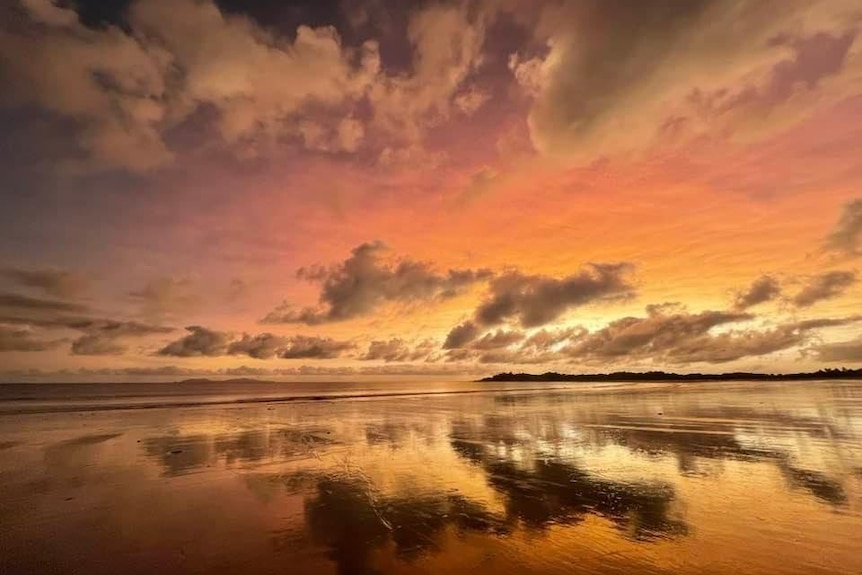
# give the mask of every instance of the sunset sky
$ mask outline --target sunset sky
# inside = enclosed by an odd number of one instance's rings
[[[862,367],[862,3],[857,0],[474,0],[466,1],[336,0],[0,0],[0,380],[137,379],[207,376],[417,376],[473,377],[501,371],[804,371],[828,367]]]

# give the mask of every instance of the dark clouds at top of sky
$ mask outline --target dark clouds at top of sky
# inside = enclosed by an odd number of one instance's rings
[[[509,59],[508,82],[521,85],[531,101],[528,128],[535,148],[550,155],[587,153],[599,156],[646,145],[661,135],[681,139],[713,129],[724,133],[798,116],[798,108],[812,105],[799,92],[815,93],[847,66],[862,10],[851,0],[754,0],[733,3],[722,0],[576,0],[534,3],[497,1],[422,3],[373,2],[318,5],[268,2],[243,3],[182,0],[140,0],[109,9],[84,1],[83,24],[76,12],[44,0],[24,0],[7,13],[0,49],[9,105],[32,105],[82,126],[75,143],[88,155],[92,167],[148,171],[171,163],[182,153],[167,136],[189,124],[203,108],[213,110],[212,135],[243,156],[262,154],[288,140],[314,153],[339,154],[368,150],[386,163],[416,154],[429,128],[474,113],[486,100],[512,91],[489,92],[478,79],[491,62]],[[502,54],[486,54],[496,46],[488,39],[501,23],[524,30],[526,41]],[[831,98],[848,94],[848,89],[833,81]]]
[[[804,0],[729,2],[722,0],[692,0],[684,3],[673,0],[585,0],[560,3],[547,9],[535,33],[549,42],[547,55],[512,57],[511,66],[518,81],[536,98],[529,119],[534,144],[544,152],[600,156],[615,152],[638,149],[657,140],[687,139],[716,126],[730,132],[773,123],[805,98],[798,97],[804,91],[816,93],[821,83],[838,74],[846,62],[859,25],[860,7],[850,1],[809,2]]]
[[[474,113],[475,107],[464,102],[482,101],[466,82],[480,62],[485,26],[461,4],[432,4],[412,13],[403,21],[404,48],[411,66],[390,73],[381,67],[380,42],[376,37],[348,46],[336,27],[298,22],[289,32],[272,25],[263,26],[241,13],[224,11],[210,0],[141,0],[128,4],[118,25],[85,26],[74,11],[43,0],[24,0],[0,37],[0,51],[8,87],[6,104],[32,105],[82,126],[75,144],[89,156],[87,169],[123,168],[135,172],[145,172],[171,164],[182,151],[173,146],[168,135],[206,117],[202,109],[213,111],[210,136],[245,157],[268,153],[288,140],[309,151],[330,154],[352,153],[369,146],[382,160],[390,161],[421,140],[426,129],[454,115]]]

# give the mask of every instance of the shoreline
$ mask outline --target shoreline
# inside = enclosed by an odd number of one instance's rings
[[[649,372],[616,372],[604,374],[565,374],[554,372],[548,372],[541,374],[515,373],[500,373],[476,380],[477,383],[500,382],[590,382],[596,383],[605,382],[623,382],[628,383],[647,382],[714,381],[797,381],[822,380],[862,380],[862,369],[851,369],[843,368],[786,374],[770,374],[743,372],[732,372],[716,374],[704,374],[700,373],[684,374],[657,371]]]

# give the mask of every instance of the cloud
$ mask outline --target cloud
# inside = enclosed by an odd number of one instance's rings
[[[430,340],[425,340],[413,346],[401,338],[393,338],[389,340],[376,340],[371,342],[367,351],[360,359],[368,361],[381,360],[387,363],[396,362],[412,362],[425,360],[429,360],[435,348],[439,345]]]
[[[493,340],[497,334],[490,333],[470,344],[448,351],[447,360],[451,362],[476,361],[483,364],[567,364],[623,365],[627,370],[634,364],[646,362],[656,365],[717,364],[766,355],[804,345],[821,329],[848,325],[862,321],[862,315],[839,318],[824,318],[790,322],[763,329],[744,328],[726,329],[753,320],[755,315],[739,311],[705,311],[692,314],[677,304],[648,305],[646,317],[625,317],[611,322],[602,328],[591,332],[581,327],[569,328],[552,331],[542,329],[523,339],[512,337],[507,346],[501,337],[499,347],[480,345],[483,340]]]
[[[186,327],[190,334],[171,343],[159,350],[158,355],[180,357],[197,357],[202,356],[215,357],[229,355],[244,355],[257,359],[270,359],[276,357],[287,359],[331,359],[339,356],[344,352],[354,348],[354,344],[325,337],[305,336],[301,335],[286,337],[266,333],[257,335],[243,334],[238,340],[230,333],[217,331],[199,326]]]
[[[544,12],[535,31],[536,39],[547,43],[543,52],[515,54],[509,64],[514,77],[534,99],[528,120],[534,146],[547,154],[598,156],[636,150],[675,138],[689,139],[703,133],[730,135],[766,129],[790,121],[830,98],[833,102],[856,91],[860,56],[852,48],[862,9],[853,1],[810,2],[806,0],[754,1],[696,0],[681,3],[673,0],[642,2],[629,0],[587,1],[552,2]]]
[[[371,89],[369,99],[374,111],[374,123],[378,128],[407,142],[418,142],[428,128],[448,119],[454,109],[467,113],[474,113],[484,102],[484,94],[467,85],[467,80],[482,62],[482,49],[485,33],[485,21],[480,18],[471,18],[469,7],[435,3],[413,13],[409,19],[406,32],[412,51],[412,73],[408,75],[381,76]]]
[[[748,357],[760,356],[799,346],[807,342],[811,333],[819,329],[850,324],[862,320],[861,316],[833,319],[820,319],[786,323],[770,329],[737,329],[713,333],[714,328],[752,320],[755,316],[742,312],[708,311],[692,314],[677,306],[647,306],[647,317],[627,317],[612,322],[602,329],[578,337],[561,352],[575,361],[592,362],[647,360],[657,363],[685,364],[690,363],[724,363]]]
[[[444,348],[449,350],[445,356],[448,361],[477,361],[484,364],[502,364],[506,363],[533,364],[552,362],[562,360],[559,348],[581,335],[587,333],[584,328],[566,328],[555,330],[538,330],[529,335],[525,332],[514,330],[502,330],[490,331],[479,337],[480,329],[474,324],[468,322],[451,330]]]
[[[284,35],[272,27],[262,27],[244,15],[221,10],[214,0],[138,0],[130,3],[120,24],[90,27],[81,22],[74,9],[54,4],[51,0],[22,0],[24,17],[10,18],[11,23],[0,25],[0,53],[13,89],[4,100],[12,106],[34,105],[78,124],[77,143],[95,167],[145,172],[173,163],[177,151],[168,144],[169,136],[193,123],[202,123],[225,144],[244,156],[264,153],[288,141],[322,153],[353,153],[365,144],[389,143],[400,149],[406,141],[418,145],[428,128],[450,117],[453,110],[471,113],[484,103],[485,95],[467,82],[481,62],[485,22],[465,6],[435,4],[414,10],[407,20],[406,34],[411,52],[411,67],[390,72],[382,69],[379,44],[373,38],[349,47],[334,27],[301,25]]]
[[[810,350],[818,360],[826,362],[835,362],[858,363],[862,362],[862,337],[852,340],[819,345],[814,347]]]
[[[126,347],[123,342],[126,338],[132,338],[171,333],[175,329],[168,327],[150,325],[132,321],[122,321],[82,319],[67,322],[67,327],[84,332],[82,336],[72,342],[71,351],[73,355],[117,355],[126,352]]]
[[[634,267],[630,263],[614,264],[592,264],[575,274],[559,279],[547,276],[525,275],[518,272],[511,272],[493,279],[490,284],[489,295],[475,311],[475,323],[486,326],[498,324],[514,318],[525,328],[536,327],[549,323],[557,319],[570,309],[592,303],[607,301],[616,301],[634,296],[635,290],[627,277]]]
[[[20,286],[38,289],[48,296],[63,299],[72,299],[78,297],[87,287],[87,281],[82,277],[69,271],[54,269],[33,269],[8,268],[0,270],[0,274]]]
[[[443,349],[452,350],[462,348],[467,344],[475,339],[481,333],[481,329],[472,321],[468,321],[453,328],[448,334],[443,345]]]
[[[826,238],[825,249],[849,256],[857,256],[862,254],[862,199],[857,199],[847,203],[843,208],[840,218],[831,234]]]
[[[560,345],[588,334],[587,330],[581,327],[572,327],[553,330],[542,329],[531,334],[523,343],[522,349],[527,350],[532,349],[538,351],[555,351]]]
[[[427,263],[404,259],[390,264],[383,260],[385,248],[381,242],[362,244],[354,249],[350,257],[341,264],[327,268],[319,267],[299,269],[298,277],[321,285],[320,307],[296,310],[286,304],[269,313],[261,322],[268,324],[291,323],[302,323],[313,325],[347,320],[367,315],[385,303],[413,303],[423,301],[442,300],[454,297],[473,284],[491,276],[490,272],[482,270],[451,270],[444,274],[436,273]]]
[[[791,298],[791,302],[798,307],[809,307],[816,303],[821,301],[838,297],[844,294],[857,280],[857,273],[849,271],[831,271],[811,277],[799,292]]]
[[[734,309],[739,310],[745,310],[751,307],[774,300],[781,295],[781,288],[777,280],[770,276],[762,276],[754,281],[748,289],[737,293],[734,303]]]
[[[280,357],[286,359],[332,359],[338,357],[344,352],[354,348],[354,344],[323,337],[294,336],[290,341],[287,347],[280,352]]]
[[[158,355],[180,357],[190,357],[207,356],[211,357],[225,355],[231,338],[229,334],[212,330],[199,326],[190,326],[185,329],[191,333],[179,339],[170,343],[158,351]]]
[[[186,314],[197,309],[203,300],[195,290],[193,284],[189,279],[168,277],[155,280],[145,285],[142,289],[130,292],[129,297],[140,306],[142,313],[147,316],[158,317],[167,315]]]
[[[695,341],[702,341],[714,327],[753,319],[753,315],[741,312],[709,311],[691,314],[676,305],[652,305],[647,307],[647,317],[627,317],[616,320],[599,330],[583,336],[576,340],[565,350],[566,354],[574,358],[607,360],[637,356],[648,357],[658,360],[681,347],[687,348]]]
[[[125,339],[170,333],[174,329],[170,327],[146,324],[134,321],[115,320],[92,317],[92,310],[87,306],[78,303],[10,294],[0,294],[0,323],[28,326],[28,330],[35,328],[42,330],[73,330],[82,333],[79,337],[72,341],[71,350],[72,355],[114,355],[122,353],[126,350],[124,343]],[[60,340],[51,340],[51,348],[55,346]],[[49,282],[47,290],[56,287],[54,283]]]
[[[34,352],[43,351],[56,348],[63,343],[63,340],[45,340],[37,338],[30,329],[18,329],[0,325],[0,352]]]
[[[232,342],[227,349],[228,355],[245,355],[257,359],[270,359],[281,353],[283,349],[288,343],[288,339],[268,333],[256,335],[255,336],[244,334],[240,340]]]
[[[494,332],[487,333],[482,337],[472,342],[470,348],[477,350],[495,350],[508,347],[525,339],[525,334],[518,331],[510,331],[498,330]]]
[[[80,304],[62,301],[38,298],[14,294],[4,293],[0,295],[0,310],[6,311],[8,310],[34,312],[44,311],[55,312],[75,312],[79,313],[87,311],[87,307]]]
[[[159,132],[160,125],[166,118],[167,79],[171,57],[155,44],[151,44],[114,26],[92,29],[81,24],[73,10],[59,7],[49,0],[26,0],[24,7],[31,21],[13,17],[14,26],[4,26],[0,38],[0,56],[4,61],[11,89],[7,96],[15,104],[30,104],[82,124],[77,143],[99,164],[118,165],[134,171],[142,171],[163,165],[172,160],[172,154],[165,145]]]

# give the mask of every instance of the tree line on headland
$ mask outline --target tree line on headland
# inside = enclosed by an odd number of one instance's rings
[[[500,382],[525,381],[560,382],[569,381],[600,382],[604,381],[615,382],[667,381],[714,381],[731,380],[784,381],[833,379],[862,379],[862,369],[830,368],[812,372],[767,374],[763,373],[733,372],[714,374],[691,373],[683,374],[660,371],[640,372],[628,372],[624,371],[599,374],[565,374],[554,372],[548,372],[541,374],[516,373],[506,372],[480,379],[481,382]]]

